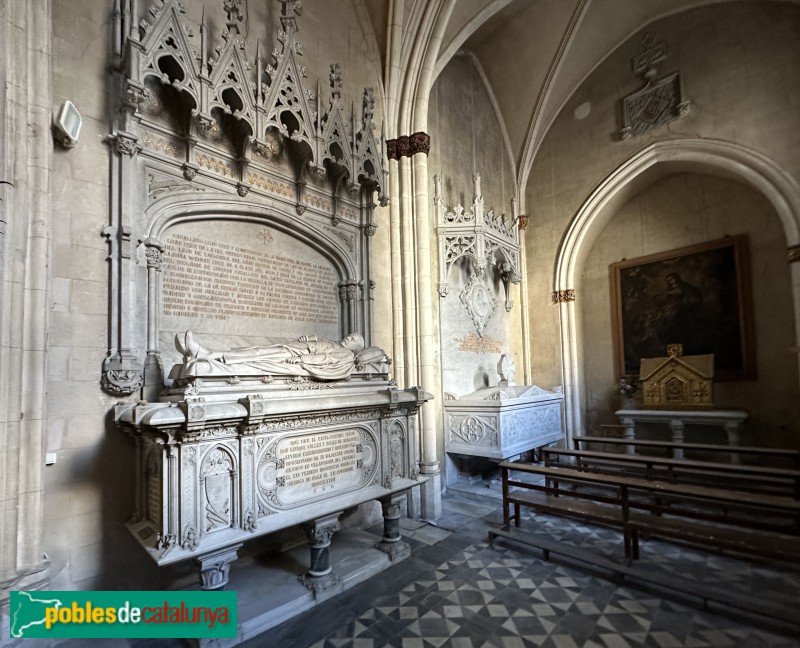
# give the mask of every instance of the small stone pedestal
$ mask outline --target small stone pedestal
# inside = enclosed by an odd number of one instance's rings
[[[310,565],[307,573],[300,578],[301,582],[314,593],[315,599],[319,592],[329,589],[338,583],[338,579],[332,572],[332,568],[330,564],[330,546],[332,537],[341,527],[338,519],[342,512],[340,511],[333,514],[317,519],[312,522],[304,524],[303,528],[310,542]]]
[[[408,493],[404,492],[380,499],[384,520],[384,529],[382,541],[376,544],[375,548],[389,555],[392,561],[400,560],[410,556],[410,546],[401,540],[400,527],[401,508],[406,502]]]
[[[237,559],[238,555],[238,550],[242,547],[242,542],[201,556],[194,561],[200,566],[201,578],[201,590],[213,590],[224,589],[228,582],[231,563]]]

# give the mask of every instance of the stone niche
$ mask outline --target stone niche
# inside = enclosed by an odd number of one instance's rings
[[[544,446],[564,438],[561,411],[564,393],[547,391],[536,386],[514,386],[484,388],[460,398],[445,400],[443,405],[446,417],[446,451],[450,453],[501,460],[515,456],[525,451]]]
[[[237,376],[177,377],[175,386],[154,403],[118,406],[115,416],[120,426],[135,439],[137,449],[136,508],[127,528],[156,563],[162,566],[195,557],[200,565],[203,587],[210,590],[225,585],[229,566],[243,541],[303,523],[312,525],[311,587],[330,572],[330,568],[313,570],[328,558],[319,554],[329,543],[339,513],[370,500],[382,501],[385,523],[384,545],[390,555],[400,548],[398,498],[419,483],[415,444],[418,407],[432,397],[418,388],[399,390],[375,365],[359,368],[346,380],[321,382],[297,376]],[[321,546],[313,525],[326,523],[331,529]]]
[[[165,250],[161,281],[162,291],[159,333],[159,347],[163,361],[167,367],[182,360],[174,349],[174,336],[190,330],[200,334],[210,346],[223,348],[263,345],[295,338],[300,334],[312,333],[321,339],[334,339],[340,337],[342,302],[340,298],[338,269],[321,253],[306,243],[267,224],[219,219],[210,229],[207,223],[182,223],[169,229],[165,237]]]

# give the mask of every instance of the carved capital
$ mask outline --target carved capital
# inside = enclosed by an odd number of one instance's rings
[[[223,588],[228,582],[231,563],[237,558],[239,549],[243,545],[240,543],[200,557],[195,560],[201,571],[201,588],[204,590],[214,590]]]
[[[518,215],[518,227],[519,231],[524,232],[527,227],[529,219],[529,215]]]
[[[554,291],[552,294],[553,303],[574,302],[576,298],[574,289],[568,289],[564,290]]]
[[[409,151],[408,155],[412,156],[418,153],[423,153],[428,155],[430,151],[430,136],[423,132],[417,132],[409,136]]]
[[[387,139],[386,142],[386,146],[387,158],[390,160],[398,160],[399,158],[397,150],[397,139]]]
[[[327,547],[330,543],[334,534],[340,530],[341,526],[338,520],[338,514],[329,516],[302,525],[311,546],[316,548]]]
[[[788,262],[791,263],[800,262],[800,244],[792,246],[787,248],[788,256]]]
[[[239,183],[237,186],[237,193],[240,197],[244,197],[249,193],[250,189],[250,185],[248,185],[244,183]]]
[[[158,271],[161,271],[163,262],[163,246],[156,239],[148,238],[140,242],[144,244],[145,248],[145,256],[148,269],[153,268]]]
[[[409,156],[409,136],[399,136],[396,141],[396,153],[397,159],[404,156]]]
[[[365,235],[371,237],[375,235],[377,229],[377,225],[373,223],[369,223],[365,228],[364,231]]]

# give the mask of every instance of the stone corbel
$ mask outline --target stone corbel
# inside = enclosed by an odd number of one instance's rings
[[[114,145],[114,148],[118,154],[133,157],[144,147],[138,141],[138,136],[122,131],[117,131],[110,135],[106,138],[108,142]]]
[[[103,365],[101,385],[106,392],[116,396],[128,396],[142,388],[144,380],[141,363],[134,355],[118,353],[105,359]]]

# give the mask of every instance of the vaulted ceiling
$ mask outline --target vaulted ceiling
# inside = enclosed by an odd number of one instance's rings
[[[647,24],[671,14],[702,6],[743,0],[362,0],[369,14],[385,68],[387,55],[392,46],[388,41],[390,16],[403,24],[401,48],[410,49],[426,45],[419,36],[424,14],[431,15],[431,6],[436,4],[438,29],[432,29],[428,41],[441,37],[434,74],[438,75],[458,52],[467,50],[483,70],[488,89],[495,97],[500,119],[507,132],[520,186],[524,186],[537,150],[548,128],[568,99],[592,70],[622,43]],[[796,3],[800,0],[774,0]]]

